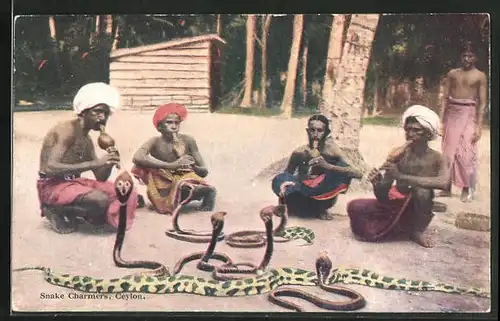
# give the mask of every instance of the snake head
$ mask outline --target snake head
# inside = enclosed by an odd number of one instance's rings
[[[326,251],[322,251],[316,261],[316,268],[318,279],[318,281],[322,283],[326,283],[326,280],[330,273],[333,265]]]
[[[272,220],[273,214],[274,216],[275,208],[277,206],[267,206],[260,210],[260,216],[261,218],[264,222],[265,223],[271,220]]]
[[[272,211],[273,215],[275,215],[280,218],[284,216],[286,212],[286,206],[281,204],[280,205],[274,206],[273,207]]]
[[[132,178],[128,172],[124,170],[115,180],[115,191],[118,199],[122,204],[127,202],[131,194],[134,184]]]
[[[227,214],[227,212],[220,211],[222,212],[217,212],[213,214],[212,213],[211,219],[211,223],[214,228],[217,224],[219,224],[223,222],[225,217]]]

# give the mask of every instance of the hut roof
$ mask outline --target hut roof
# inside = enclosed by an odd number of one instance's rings
[[[176,39],[169,41],[150,45],[146,45],[132,48],[125,48],[119,49],[112,51],[110,57],[112,58],[116,58],[129,55],[137,54],[150,51],[154,51],[164,49],[185,45],[198,42],[212,41],[216,41],[222,44],[226,43],[224,40],[215,34],[209,34],[200,36],[185,38]]]

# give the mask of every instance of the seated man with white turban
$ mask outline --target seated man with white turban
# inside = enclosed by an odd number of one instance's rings
[[[424,247],[432,247],[433,243],[430,238],[425,232],[433,217],[433,209],[434,189],[446,189],[449,178],[449,172],[445,159],[441,153],[430,148],[428,142],[438,137],[439,123],[439,116],[427,107],[416,105],[407,109],[403,115],[402,120],[406,136],[406,144],[393,150],[387,160],[380,169],[374,169],[368,174],[368,178],[372,183],[376,199],[361,199],[353,200],[346,206],[352,231],[358,239],[370,242],[377,242],[389,237],[402,234],[409,236],[411,240]]]
[[[105,83],[91,83],[82,87],[74,97],[73,106],[77,118],[59,123],[49,130],[44,139],[40,157],[39,178],[37,182],[38,194],[42,211],[41,215],[49,220],[54,230],[62,234],[67,234],[76,230],[79,217],[96,226],[108,224],[115,228],[118,227],[119,210],[120,204],[115,193],[114,184],[108,181],[112,168],[120,162],[119,154],[115,147],[110,147],[102,157],[97,158],[93,143],[89,134],[90,130],[99,131],[101,125],[106,125],[109,117],[120,105],[120,95],[116,89]],[[138,195],[134,189],[129,199],[127,206],[127,229],[131,228],[138,202]],[[81,172],[92,171],[96,179],[81,178]]]
[[[161,106],[157,109],[153,117],[153,124],[160,135],[152,138],[145,142],[136,152],[133,158],[134,166],[132,170],[133,175],[141,182],[147,186],[147,195],[157,213],[170,215],[183,201],[188,202],[192,200],[202,200],[200,211],[212,211],[215,205],[216,189],[205,181],[208,172],[196,142],[194,138],[188,135],[179,133],[180,125],[187,117],[187,110],[182,104],[170,103]],[[193,189],[191,199],[187,200],[188,194]]]

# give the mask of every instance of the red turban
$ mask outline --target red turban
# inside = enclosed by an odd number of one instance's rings
[[[185,107],[181,104],[173,103],[168,103],[170,104],[161,105],[156,111],[153,117],[153,123],[156,128],[158,128],[159,123],[165,119],[168,115],[173,113],[177,114],[180,118],[181,122],[182,121],[187,117],[187,111]]]

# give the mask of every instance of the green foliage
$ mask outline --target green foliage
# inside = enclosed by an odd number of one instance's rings
[[[233,107],[223,107],[216,111],[218,112],[216,113],[225,114],[247,115],[252,116],[260,116],[267,117],[280,115],[281,113],[280,109],[276,108],[270,108],[262,109],[257,106],[252,106],[251,108]]]
[[[17,99],[34,99],[38,96],[72,96],[82,84],[91,81],[108,81],[109,53],[117,24],[120,28],[118,48],[132,47],[171,40],[176,38],[196,36],[216,32],[216,14],[201,15],[113,15],[113,34],[110,38],[104,34],[105,22],[102,18],[99,37],[94,36],[96,15],[77,15],[55,16],[58,42],[55,47],[50,38],[48,22],[48,16],[28,16],[17,18],[15,24],[14,64],[14,88]],[[489,68],[489,21],[487,15],[459,14],[413,14],[409,15],[391,14],[381,16],[372,49],[372,55],[368,69],[365,96],[368,106],[372,105],[376,78],[380,88],[385,88],[389,78],[411,80],[424,75],[426,87],[435,84],[451,69],[458,66],[463,40],[472,40],[477,50],[477,67],[486,72]],[[221,36],[227,43],[222,49],[222,96],[236,98],[241,90],[245,66],[246,16],[239,14],[221,15]],[[332,14],[305,14],[302,52],[306,43],[309,49],[307,69],[307,105],[316,105],[324,77]],[[280,77],[287,69],[292,37],[293,15],[273,16],[268,39],[268,81],[267,90],[270,113],[281,103],[285,82]],[[254,90],[260,90],[261,48],[258,40],[255,47]],[[295,110],[298,114],[307,109],[299,103],[302,99],[301,86],[296,86]],[[262,19],[258,18],[256,37],[260,40]],[[297,85],[301,78],[300,73],[297,78]]]
[[[399,126],[401,121],[399,117],[381,116],[376,116],[374,117],[366,117],[362,119],[362,124],[365,125],[373,125],[392,126]]]

